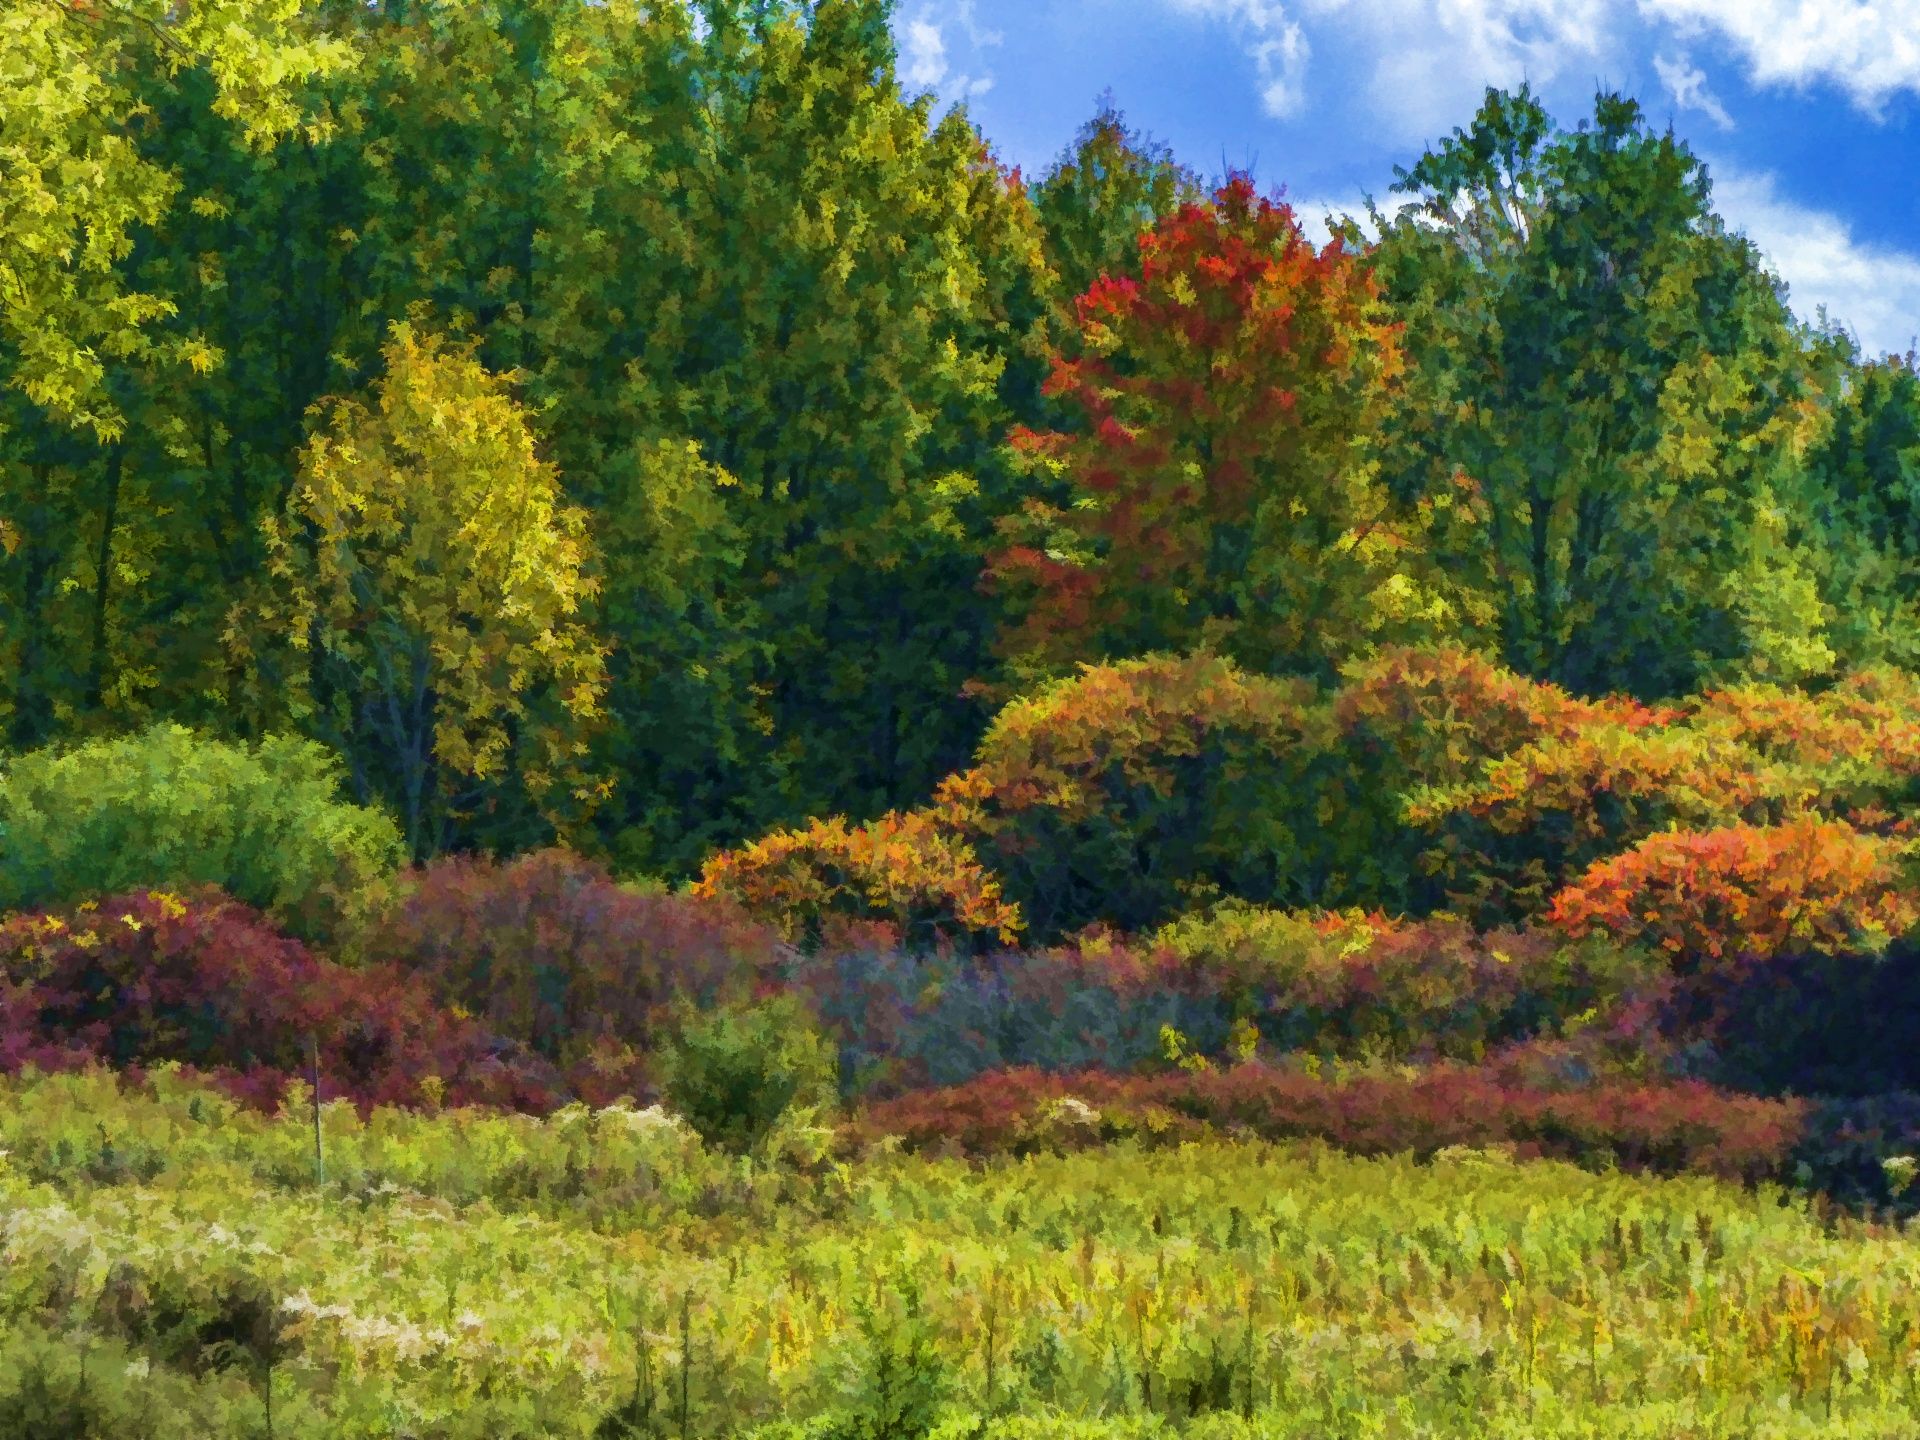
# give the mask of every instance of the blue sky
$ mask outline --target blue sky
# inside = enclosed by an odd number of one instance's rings
[[[1710,168],[1718,213],[1752,238],[1790,288],[1793,307],[1810,318],[1821,302],[1874,353],[1906,350],[1920,328],[1920,0],[1292,0],[900,0],[895,22],[903,86],[965,105],[1003,159],[1038,174],[1057,156],[1109,87],[1125,116],[1207,176],[1228,165],[1251,169],[1264,188],[1283,184],[1312,233],[1325,210],[1354,208],[1367,191],[1386,209],[1394,168],[1472,117],[1486,86],[1530,83],[1555,117],[1567,126],[1590,114],[1596,87],[1617,88],[1638,99],[1658,126],[1671,125]]]

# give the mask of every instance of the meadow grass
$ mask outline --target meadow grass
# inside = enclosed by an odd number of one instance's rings
[[[1817,1201],[1692,1177],[1653,1180],[1463,1152],[1432,1161],[1350,1158],[1318,1145],[1212,1141],[1147,1152],[1128,1145],[983,1165],[879,1152],[846,1166],[789,1134],[784,1156],[722,1156],[659,1111],[573,1110],[550,1117],[325,1110],[326,1181],[315,1173],[310,1116],[246,1112],[173,1075],[131,1092],[99,1074],[0,1080],[0,1191],[4,1191],[0,1431],[30,1433],[32,1406],[94,1407],[104,1434],[446,1435],[1070,1436],[1912,1436],[1920,1410],[1920,1252],[1904,1229],[1824,1215]]]

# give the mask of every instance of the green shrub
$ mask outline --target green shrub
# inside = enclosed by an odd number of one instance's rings
[[[677,1030],[664,1058],[663,1090],[670,1108],[685,1118],[704,1139],[737,1152],[747,1152],[767,1137],[790,1110],[829,1105],[837,1092],[837,1057],[804,1005],[794,996],[784,995],[750,1005],[725,1007],[699,1014],[683,1006]]]
[[[1226,902],[1162,928],[1146,942],[1142,982],[1217,997],[1229,1017],[1251,1019],[1268,1047],[1349,1058],[1477,1060],[1500,1046],[1529,1038],[1558,1036],[1621,1013],[1623,1006],[1660,988],[1666,972],[1661,962],[1633,948],[1600,941],[1571,941],[1548,930],[1477,930],[1457,918],[1397,919],[1378,914],[1285,912]]]
[[[60,906],[145,888],[189,889],[211,884],[271,917],[279,927],[307,941],[348,945],[386,878],[401,861],[400,835],[388,815],[342,799],[337,759],[319,744],[291,737],[268,737],[252,746],[209,739],[177,725],[161,725],[130,736],[32,752],[0,765],[0,912]]]

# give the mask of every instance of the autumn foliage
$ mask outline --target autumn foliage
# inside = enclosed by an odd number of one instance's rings
[[[905,1147],[985,1156],[1068,1149],[1118,1138],[1174,1142],[1215,1127],[1273,1139],[1319,1138],[1361,1155],[1411,1151],[1427,1157],[1448,1146],[1509,1147],[1518,1158],[1544,1156],[1658,1171],[1697,1169],[1732,1178],[1758,1179],[1778,1174],[1804,1132],[1805,1103],[1736,1096],[1699,1083],[1610,1083],[1566,1093],[1514,1088],[1472,1068],[1442,1067],[1414,1077],[1362,1074],[1338,1082],[1254,1063],[1223,1070],[1144,1077],[1014,1070],[987,1075],[969,1084],[905,1096],[871,1106],[848,1132],[850,1144],[898,1135]]]
[[[1486,920],[1538,917],[1557,893],[1590,867],[1663,832],[1784,824],[1806,814],[1827,817],[1878,833],[1901,834],[1920,774],[1920,711],[1913,689],[1889,672],[1863,672],[1818,695],[1759,685],[1716,690],[1658,710],[1612,700],[1585,707],[1578,723],[1536,736],[1449,782],[1419,785],[1406,794],[1405,820],[1436,837],[1432,855],[1454,903]]]
[[[1627,942],[1654,947],[1679,961],[1714,969],[1794,951],[1870,953],[1920,922],[1920,910],[1899,865],[1905,848],[1895,842],[1863,834],[1842,823],[1805,817],[1773,827],[1734,825],[1703,832],[1668,832],[1648,838],[1626,853],[1598,864],[1554,899],[1547,919],[1573,936],[1600,932]]]
[[[0,926],[0,1068],[75,1069],[101,1060],[122,1068],[176,1061],[212,1075],[240,1096],[271,1106],[291,1080],[307,1078],[315,1044],[324,1094],[363,1105],[438,1102],[546,1110],[565,1097],[554,1070],[437,1001],[424,981],[386,964],[349,968],[317,957],[298,942],[275,932],[258,913],[210,889],[187,897],[156,891],[120,894],[67,911],[16,915]]]
[[[1383,413],[1400,354],[1364,263],[1335,242],[1318,251],[1303,237],[1289,207],[1258,196],[1248,178],[1236,176],[1206,204],[1187,203],[1140,241],[1138,269],[1099,277],[1077,301],[1077,341],[1070,354],[1056,354],[1044,391],[1074,417],[1074,429],[1047,431],[1016,425],[1011,442],[1040,475],[1066,485],[1065,504],[1036,499],[1002,527],[1008,543],[988,564],[989,578],[1025,617],[1004,639],[1009,654],[1040,665],[1208,644],[1262,668],[1313,671],[1392,616],[1385,596],[1410,597],[1398,558],[1409,537],[1396,529],[1358,446]]]
[[[459,1006],[499,1035],[521,1043],[565,1071],[574,1094],[600,1104],[653,1082],[650,1060],[669,1028],[669,1012],[677,1001],[708,1008],[770,989],[783,949],[778,932],[723,899],[644,893],[616,882],[603,867],[569,852],[548,849],[503,864],[475,856],[443,859],[410,876],[404,896],[384,914],[367,939],[369,956],[427,983],[442,1003]]]
[[[692,892],[696,897],[727,897],[779,928],[789,941],[812,943],[835,936],[847,921],[884,921],[912,939],[995,937],[1010,944],[1024,925],[1019,909],[1002,896],[1000,883],[984,869],[967,844],[922,815],[894,813],[859,827],[833,816],[710,858]]]
[[[927,813],[933,823],[967,840],[1021,905],[1036,938],[1059,936],[1098,920],[1129,930],[1159,924],[1210,894],[1228,893],[1271,898],[1290,882],[1301,858],[1297,811],[1304,775],[1302,764],[1325,745],[1327,728],[1310,683],[1249,674],[1224,659],[1205,654],[1187,657],[1155,656],[1083,670],[1001,710],[980,745],[974,766],[942,782]]]

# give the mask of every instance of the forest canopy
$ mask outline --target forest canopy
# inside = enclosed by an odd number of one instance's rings
[[[1837,328],[1795,316],[1782,283],[1715,212],[1707,167],[1620,94],[1564,126],[1526,91],[1497,92],[1396,180],[1406,211],[1348,218],[1317,248],[1280,190],[1237,172],[1204,181],[1105,102],[1049,170],[1031,178],[1003,165],[965,113],[901,89],[885,0],[704,0],[700,3],[23,0],[0,23],[0,746],[22,753],[176,722],[232,742],[302,734],[338,752],[354,798],[394,813],[416,860],[450,849],[515,854],[561,838],[628,870],[686,879],[713,854],[787,827],[908,812],[977,762],[997,706],[1102,664],[1205,652],[1259,675],[1324,683],[1397,647],[1446,646],[1579,696],[1657,701],[1748,682],[1819,689],[1868,664],[1914,664],[1920,395],[1914,356],[1864,356]]]

